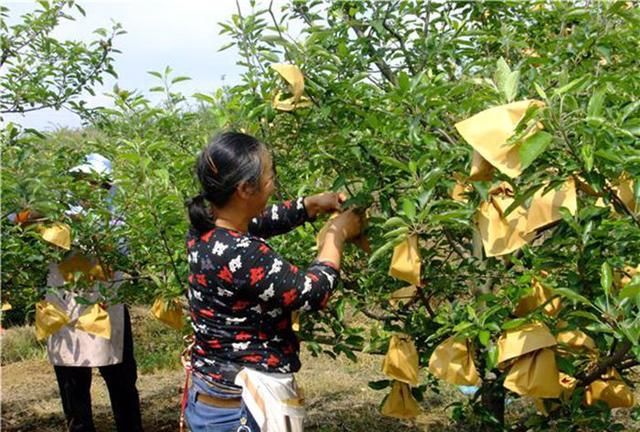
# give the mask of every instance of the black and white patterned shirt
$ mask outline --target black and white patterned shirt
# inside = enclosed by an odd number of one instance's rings
[[[300,369],[298,340],[291,327],[291,312],[299,309],[310,311],[324,308],[339,279],[339,273],[332,263],[315,261],[305,270],[301,270],[271,249],[264,239],[279,234],[285,233],[309,220],[302,197],[293,202],[287,201],[281,204],[268,206],[261,217],[252,220],[247,234],[220,227],[205,233],[198,233],[192,230],[187,234],[187,249],[190,268],[188,296],[195,339],[191,360],[194,371],[209,381],[232,385],[238,370],[244,366],[269,372],[290,373]]]

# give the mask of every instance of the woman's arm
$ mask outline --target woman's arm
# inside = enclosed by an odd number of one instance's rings
[[[304,198],[301,197],[294,201],[289,200],[278,204],[269,205],[261,215],[251,220],[248,229],[250,234],[263,238],[267,238],[288,232],[310,219],[304,204]]]
[[[341,203],[345,201],[346,197],[342,194],[331,192],[327,192],[305,197],[301,197],[294,201],[285,201],[282,203],[268,206],[260,216],[253,219],[249,225],[248,229],[250,234],[263,238],[267,238],[288,232],[307,221],[312,221],[320,214],[333,212],[340,209]]]
[[[249,267],[248,273],[251,295],[256,295],[267,309],[281,308],[291,310],[299,309],[310,310],[316,310],[324,308],[339,279],[339,271],[342,251],[346,240],[354,238],[360,233],[361,225],[361,218],[352,211],[348,211],[328,222],[325,239],[316,259],[312,265],[305,271],[301,271],[279,255],[263,242],[254,241],[253,250],[246,254],[252,257]]]
[[[301,309],[308,310],[318,310],[324,308],[339,279],[339,272],[333,262],[316,260],[305,270],[300,269],[279,255],[264,243],[256,241],[257,245],[253,245],[247,254],[253,258],[248,267],[247,274],[248,297],[257,298],[265,312],[276,309],[291,310]]]

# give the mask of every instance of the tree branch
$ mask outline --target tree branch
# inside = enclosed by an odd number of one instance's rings
[[[578,381],[578,386],[587,386],[607,372],[608,369],[621,363],[625,358],[625,357],[632,347],[631,341],[626,340],[620,344],[614,354],[601,360],[595,367],[588,371],[578,374],[576,377]]]

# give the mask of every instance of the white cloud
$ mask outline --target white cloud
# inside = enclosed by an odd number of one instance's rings
[[[147,74],[149,70],[162,70],[168,65],[174,70],[174,74],[190,76],[192,80],[179,83],[177,89],[187,95],[197,92],[212,92],[224,83],[232,84],[238,81],[242,69],[235,64],[239,56],[233,48],[218,53],[219,48],[231,40],[219,34],[220,28],[218,23],[229,20],[236,11],[235,1],[194,1],[151,1],[147,0],[129,1],[93,1],[79,1],[86,12],[86,18],[78,15],[76,21],[63,21],[54,34],[58,39],[91,40],[98,37],[92,31],[100,27],[110,28],[112,20],[122,24],[127,34],[115,38],[114,45],[123,54],[115,54],[115,69],[119,76],[117,80],[106,77],[104,86],[96,88],[96,96],[82,97],[91,104],[105,105],[109,99],[101,94],[110,91],[116,81],[121,88],[137,89],[147,93],[149,88],[158,84],[157,79]],[[81,122],[75,115],[67,111],[44,110],[27,113],[23,116],[15,115],[5,116],[5,120],[13,121],[27,127],[50,129],[60,126],[79,127]],[[18,21],[19,16],[34,9],[36,2],[10,1],[4,3],[10,10],[9,25]],[[245,14],[250,10],[249,2],[244,0],[239,2]],[[286,0],[277,0],[273,9],[278,12]]]

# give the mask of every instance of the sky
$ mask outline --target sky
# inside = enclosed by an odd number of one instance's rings
[[[87,94],[82,97],[91,106],[108,106],[109,100],[103,93],[111,91],[115,83],[126,90],[137,89],[153,98],[148,89],[159,84],[159,80],[146,73],[151,70],[162,71],[168,64],[174,71],[172,76],[185,75],[193,79],[176,84],[175,89],[188,96],[196,92],[210,93],[224,84],[231,85],[239,81],[241,68],[235,64],[239,57],[234,47],[219,53],[219,48],[231,41],[228,37],[219,34],[220,28],[217,23],[229,20],[236,11],[235,0],[78,0],[78,4],[86,11],[86,17],[76,14],[76,21],[63,20],[53,35],[58,39],[93,40],[92,31],[101,27],[110,28],[112,20],[122,24],[127,33],[115,39],[114,46],[123,53],[114,55],[118,80],[105,74],[105,85],[95,88],[95,97]],[[62,127],[78,127],[82,124],[76,115],[66,110],[57,111],[48,109],[17,115],[5,115],[3,120],[42,130],[52,130]],[[33,10],[36,6],[34,1],[2,1],[9,9],[9,25],[18,22],[20,15]],[[251,8],[248,0],[239,0],[242,10],[247,13]],[[278,12],[285,0],[275,0],[273,9]]]

